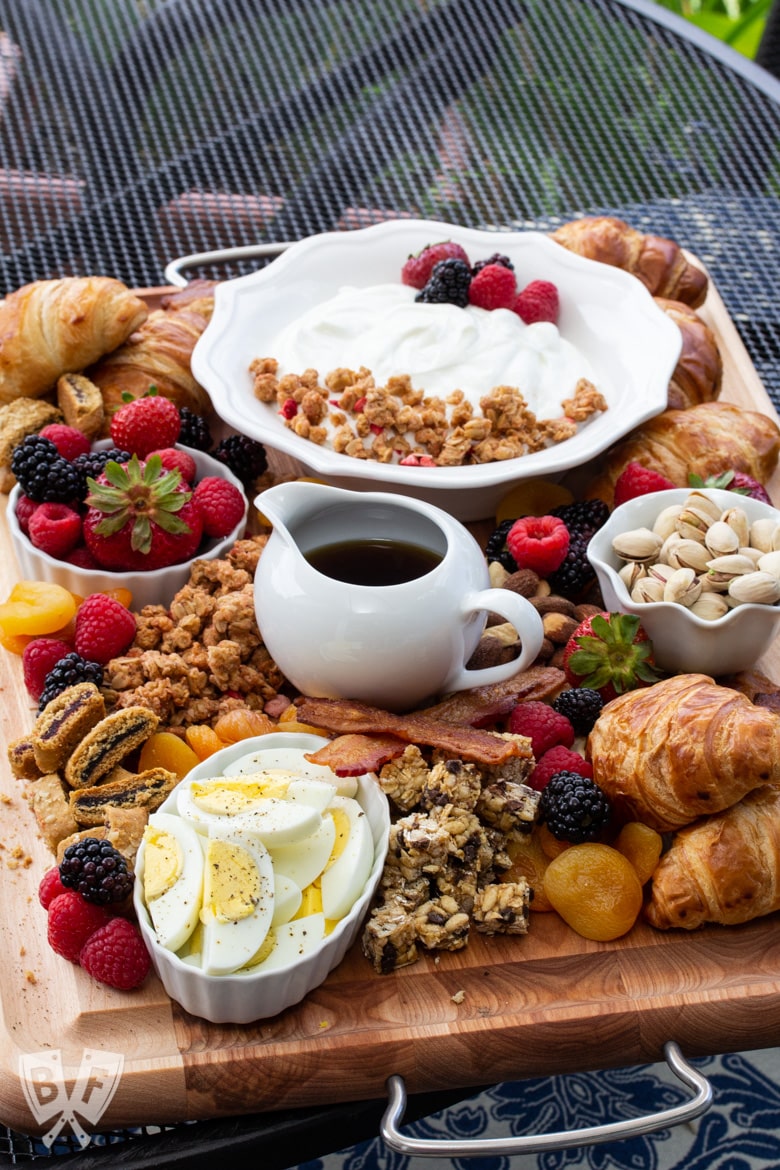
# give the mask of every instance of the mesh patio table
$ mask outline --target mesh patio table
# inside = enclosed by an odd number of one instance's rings
[[[0,294],[33,280],[72,274],[110,274],[139,289],[160,286],[172,259],[258,243],[279,244],[325,230],[348,230],[399,216],[436,219],[480,228],[549,230],[582,215],[609,214],[681,244],[706,266],[774,404],[780,408],[780,87],[768,52],[762,69],[646,0],[149,0],[114,4],[90,0],[0,0]],[[45,1146],[10,1131],[0,1132],[0,1165],[37,1160],[63,1166],[209,1164],[223,1152],[238,1166],[244,1155],[283,1167],[283,1138],[294,1132],[298,1161],[375,1133],[383,1103],[371,1103],[180,1126],[161,1133],[121,1131],[82,1153],[75,1142]],[[258,260],[194,266],[190,275],[230,278],[257,266]],[[420,1117],[454,1096],[414,1102]]]

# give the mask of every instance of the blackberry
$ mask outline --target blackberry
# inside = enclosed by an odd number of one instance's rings
[[[517,569],[517,562],[506,546],[506,538],[515,521],[514,517],[500,522],[487,539],[485,547],[485,554],[488,564],[497,561],[510,573],[514,573]]]
[[[576,735],[585,736],[591,731],[603,707],[603,699],[599,692],[590,688],[571,688],[561,692],[552,703],[553,709],[568,718],[574,728]]]
[[[106,840],[93,837],[86,837],[66,847],[59,867],[60,877],[63,885],[76,891],[88,902],[104,905],[123,902],[133,890],[133,878],[129,872],[125,858]]]
[[[103,471],[108,461],[112,460],[119,463],[128,462],[131,457],[129,452],[116,448],[104,450],[91,451],[78,456],[73,460],[73,465],[78,471],[82,480],[82,487],[78,498],[84,500],[88,493],[87,478],[96,479]]]
[[[592,536],[606,521],[609,515],[609,508],[604,501],[598,499],[557,506],[550,513],[564,521],[570,536],[569,549],[558,569],[547,578],[553,592],[572,600],[579,599],[595,582],[595,573],[587,557],[587,547]]]
[[[73,650],[58,661],[45,677],[44,686],[39,701],[39,711],[43,710],[48,703],[68,687],[84,682],[92,682],[99,687],[103,680],[103,668],[99,663],[85,659]]]
[[[71,462],[62,457],[52,441],[38,434],[27,435],[14,449],[11,461],[11,469],[24,495],[38,503],[45,502],[68,503],[78,497],[81,481],[80,475]]]
[[[485,267],[493,264],[500,265],[514,271],[514,266],[511,260],[506,255],[495,253],[489,257],[475,262],[471,270],[472,276],[475,276]]]
[[[220,441],[212,453],[213,457],[227,466],[245,486],[250,485],[267,470],[267,459],[265,447],[258,441],[243,435],[239,434],[230,436]]]
[[[428,303],[450,303],[460,307],[466,307],[469,302],[469,288],[471,280],[471,267],[464,261],[453,257],[439,262],[433,266],[430,278],[422,290],[415,297],[415,302]]]
[[[193,449],[209,453],[213,445],[213,438],[207,420],[186,407],[181,407],[179,411],[181,420],[181,428],[178,440],[179,443]]]
[[[553,774],[541,794],[538,812],[539,820],[546,823],[549,830],[557,839],[576,844],[596,840],[609,822],[611,815],[611,805],[605,793],[594,781],[575,772],[566,770]]]

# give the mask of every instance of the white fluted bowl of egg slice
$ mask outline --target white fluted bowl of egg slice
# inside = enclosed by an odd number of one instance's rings
[[[390,827],[388,802],[374,774],[343,778],[306,758],[329,742],[316,734],[274,733],[236,743],[212,755],[191,771],[150,819],[137,857],[134,903],[143,937],[167,994],[190,1013],[216,1023],[243,1024],[274,1016],[299,1002],[326,979],[358,937],[384,866]]]

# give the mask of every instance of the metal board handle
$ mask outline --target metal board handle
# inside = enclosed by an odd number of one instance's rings
[[[642,1117],[574,1130],[507,1138],[493,1138],[473,1141],[422,1139],[404,1136],[399,1129],[406,1105],[406,1093],[403,1078],[396,1074],[387,1079],[388,1105],[380,1126],[380,1135],[391,1150],[408,1156],[460,1158],[502,1155],[507,1156],[553,1151],[635,1137],[693,1120],[709,1109],[713,1098],[712,1085],[697,1070],[684,1060],[677,1044],[670,1041],[664,1045],[664,1055],[671,1070],[679,1080],[695,1091],[695,1096],[685,1103]]]
[[[177,287],[186,287],[188,282],[183,272],[190,268],[207,265],[212,265],[260,257],[275,257],[291,246],[292,241],[239,246],[206,252],[190,254],[173,260],[165,267],[164,276],[167,283]]]

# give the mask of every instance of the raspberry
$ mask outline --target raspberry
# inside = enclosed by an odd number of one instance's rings
[[[103,905],[122,902],[131,894],[133,887],[133,876],[129,873],[125,858],[105,839],[86,837],[66,847],[59,868],[62,884],[78,893],[88,902]]]
[[[213,444],[213,438],[207,420],[186,407],[181,407],[179,411],[180,415],[181,427],[178,442],[190,448],[205,452],[209,452]]]
[[[58,867],[54,866],[45,873],[39,884],[38,891],[39,902],[44,909],[48,909],[52,901],[58,896],[66,892],[66,888],[62,883]]]
[[[82,432],[65,424],[55,423],[46,426],[38,433],[53,442],[60,455],[68,461],[72,461],[78,456],[90,451],[90,441]]]
[[[118,409],[111,419],[110,430],[112,440],[119,447],[143,459],[153,450],[173,446],[179,438],[181,423],[179,411],[172,400],[151,393],[127,403]]]
[[[562,745],[558,745],[544,752],[528,778],[527,783],[530,787],[538,791],[542,791],[554,775],[563,771],[574,772],[591,779],[593,778],[593,766],[579,754]]]
[[[17,500],[15,508],[15,513],[17,521],[21,530],[25,535],[29,535],[29,520],[39,504],[21,492]]]
[[[247,436],[238,434],[226,437],[219,442],[213,452],[213,457],[227,466],[245,487],[251,486],[267,469],[267,457],[265,448],[262,443]],[[294,403],[293,417],[297,410],[294,400],[288,400]]]
[[[161,459],[163,467],[169,470],[178,470],[183,480],[190,486],[194,483],[197,472],[195,461],[189,453],[178,447],[167,447],[153,450],[149,455],[158,455]]]
[[[102,593],[88,595],[76,612],[74,644],[76,652],[87,660],[105,665],[113,658],[124,654],[134,639],[136,631],[136,617],[117,600]]]
[[[68,563],[81,568],[92,570],[97,570],[101,567],[86,547],[87,546],[80,545],[63,559]]]
[[[51,637],[36,637],[27,643],[22,654],[23,677],[27,691],[34,700],[38,701],[43,691],[47,676],[58,662],[73,650],[71,645],[62,639]]]
[[[434,266],[429,279],[415,298],[417,303],[452,304],[464,308],[468,305],[471,280],[470,266],[465,261],[458,259],[442,260]]]
[[[676,486],[671,480],[651,468],[647,468],[636,462],[630,462],[618,477],[615,483],[614,494],[614,508],[629,500],[647,494],[672,488]]]
[[[529,283],[514,299],[510,307],[527,324],[542,322],[557,323],[559,314],[559,297],[557,288],[552,282],[541,280],[536,280]]]
[[[44,687],[39,699],[39,711],[43,710],[49,702],[67,688],[78,683],[87,681],[95,683],[98,687],[102,685],[103,675],[102,665],[94,661],[87,660],[75,651],[71,651],[58,661],[46,676]]]
[[[74,963],[78,963],[81,950],[91,935],[100,928],[106,925],[110,918],[109,912],[102,907],[88,902],[74,891],[68,890],[52,899],[48,908],[47,936],[50,945],[55,952]]]
[[[402,268],[401,277],[402,283],[417,289],[423,289],[430,277],[434,266],[441,261],[449,259],[457,259],[468,263],[468,257],[462,246],[451,241],[446,241],[427,246],[417,254],[409,257]]]
[[[597,690],[585,687],[581,687],[562,691],[553,702],[552,708],[569,719],[577,735],[585,736],[591,731],[604,705],[604,700]]]
[[[193,493],[193,500],[200,512],[203,522],[203,532],[210,537],[222,537],[228,535],[242,520],[247,504],[242,492],[231,483],[216,476],[207,476],[198,483]]]
[[[548,515],[540,517],[524,517],[516,520],[507,533],[506,544],[518,568],[530,568],[543,577],[555,571],[562,563],[569,549],[570,537],[565,524],[560,518]]]
[[[44,502],[37,506],[29,519],[28,528],[29,538],[34,547],[56,559],[61,559],[68,555],[78,544],[82,535],[82,519],[77,511],[63,503]]]
[[[469,288],[469,303],[487,310],[510,307],[516,294],[516,280],[513,270],[500,264],[495,263],[486,265],[472,278]]]
[[[596,840],[609,822],[611,815],[611,805],[605,793],[593,780],[571,771],[561,771],[550,778],[542,792],[539,805],[539,818],[557,839],[575,843]]]
[[[537,761],[550,749],[558,745],[569,747],[573,744],[575,736],[573,727],[568,719],[554,710],[549,704],[539,701],[531,700],[519,703],[512,711],[509,720],[509,733],[530,737],[533,754]]]
[[[93,933],[82,947],[79,959],[81,965],[94,979],[118,990],[131,990],[141,985],[149,972],[151,964],[149,956],[139,931],[135,925],[123,917],[115,916]]]

